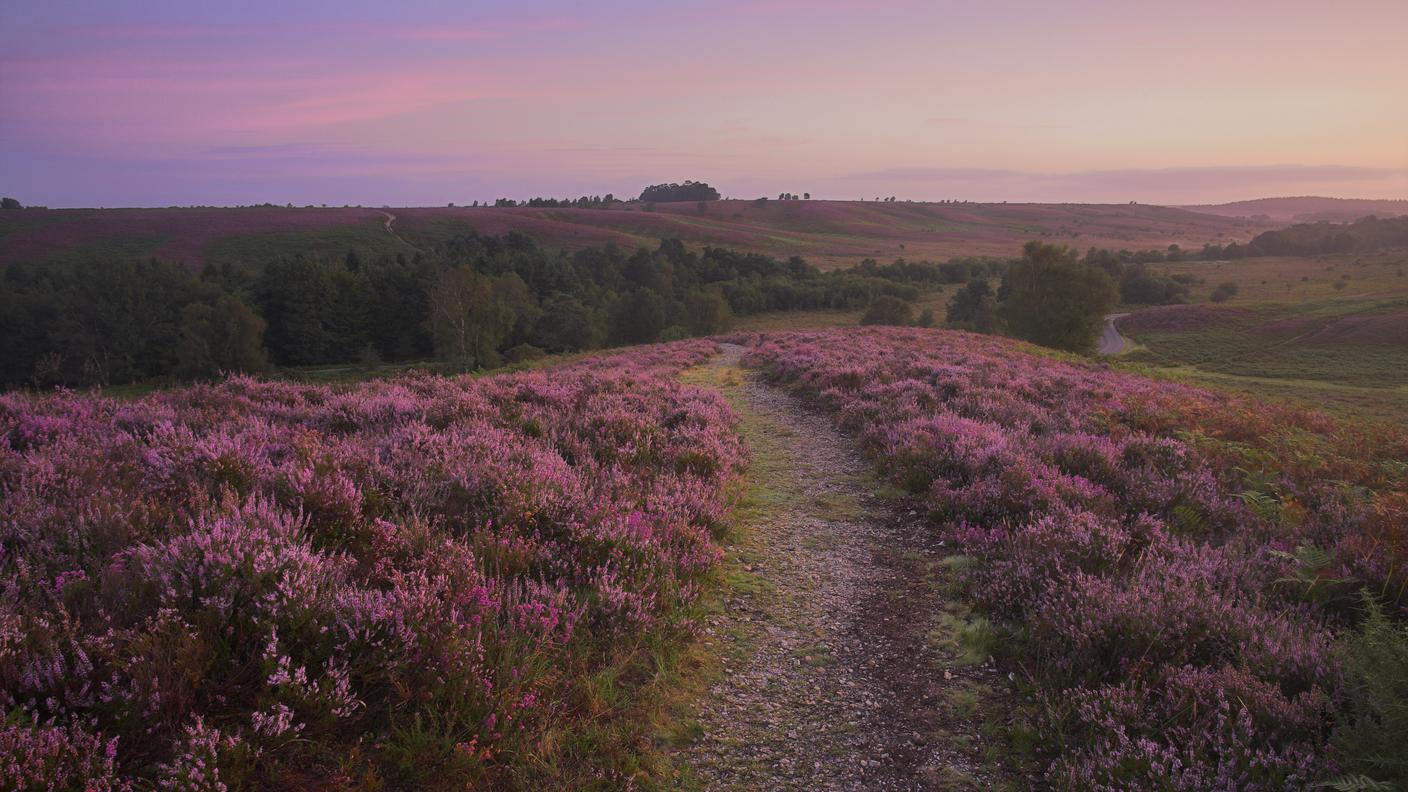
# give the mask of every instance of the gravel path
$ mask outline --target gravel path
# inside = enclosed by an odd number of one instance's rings
[[[703,788],[750,790],[850,790],[993,789],[1013,786],[1006,771],[983,759],[981,731],[1003,686],[991,664],[960,667],[933,641],[932,632],[949,611],[935,577],[944,548],[925,544],[921,517],[875,495],[876,481],[851,440],[836,432],[828,419],[787,394],[745,374],[724,390],[742,414],[754,456],[753,472],[773,500],[747,538],[738,563],[750,585],[736,586],[723,611],[711,618],[706,640],[714,642],[725,668],[697,715],[703,736],[684,750],[683,763]],[[736,368],[742,349],[728,345],[711,366]]]

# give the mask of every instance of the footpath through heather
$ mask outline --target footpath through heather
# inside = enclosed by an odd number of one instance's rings
[[[1022,788],[1026,785],[1004,759],[1010,705],[1004,678],[962,637],[972,633],[964,606],[951,597],[952,572],[944,560],[948,555],[915,513],[889,498],[852,440],[839,433],[826,417],[740,367],[742,348],[726,344],[722,355],[683,376],[693,384],[719,389],[732,403],[752,452],[748,494],[740,513],[741,526],[725,567],[726,594],[710,617],[704,641],[719,661],[718,677],[699,701],[692,741],[678,747],[681,785],[723,790],[945,790]]]

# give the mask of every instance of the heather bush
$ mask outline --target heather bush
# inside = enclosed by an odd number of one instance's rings
[[[1065,724],[1066,751],[1053,768],[1053,775],[1070,788],[1095,790],[1162,789],[1212,790],[1233,789],[1256,790],[1301,789],[1311,785],[1322,767],[1319,756],[1326,696],[1318,690],[1289,699],[1273,686],[1233,667],[1153,666],[1147,674],[1133,675],[1118,685],[1062,691],[1050,709],[1070,712]]]
[[[543,732],[573,727],[575,687],[613,662],[613,647],[624,637],[686,634],[700,581],[720,556],[715,539],[742,456],[727,406],[714,394],[681,386],[674,373],[714,352],[709,342],[635,350],[554,369],[478,379],[414,375],[339,389],[235,378],[126,402],[69,393],[0,396],[0,705],[9,716],[0,738],[0,788],[256,789],[321,777],[336,785],[412,787],[442,782],[448,768],[465,784],[531,786]]]
[[[0,727],[0,781],[6,789],[30,791],[70,789],[113,790],[130,790],[133,784],[118,777],[115,759],[117,748],[117,739],[104,740],[75,724],[60,727],[52,724],[12,722]]]
[[[1055,751],[1050,776],[1068,789],[1300,789],[1335,776],[1341,763],[1372,779],[1393,771],[1367,757],[1395,755],[1389,742],[1364,741],[1378,753],[1354,750],[1362,730],[1380,728],[1402,741],[1392,725],[1408,700],[1393,671],[1397,633],[1371,619],[1362,639],[1336,651],[1337,635],[1356,634],[1355,592],[1362,589],[1395,620],[1407,616],[1408,433],[1335,421],[1322,415],[1127,375],[1003,339],[920,329],[869,329],[739,337],[755,346],[748,359],[772,380],[834,411],[840,426],[855,433],[881,469],[926,505],[934,528],[963,558],[962,571],[972,600],[1021,638],[1015,665],[1039,694],[1040,729]]]

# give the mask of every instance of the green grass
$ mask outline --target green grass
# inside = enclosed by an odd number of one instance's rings
[[[733,330],[744,332],[763,332],[814,329],[859,325],[864,309],[842,310],[827,309],[823,310],[770,312],[739,317],[735,319]],[[915,319],[926,309],[932,311],[936,326],[942,326],[946,316],[948,305],[962,285],[945,285],[939,289],[923,294],[912,304]]]
[[[1227,281],[1237,282],[1240,291],[1230,305],[1255,304],[1270,302],[1298,303],[1342,296],[1347,297],[1367,293],[1379,298],[1408,295],[1408,274],[1399,275],[1399,271],[1408,271],[1408,251],[1396,250],[1372,254],[1289,257],[1265,257],[1215,262],[1195,261],[1153,265],[1156,269],[1173,274],[1193,275],[1203,281],[1192,287],[1189,302],[1206,302],[1217,285]],[[1341,290],[1334,287],[1336,281],[1344,281],[1347,285]]]
[[[133,234],[113,236],[80,244],[47,257],[46,261],[57,264],[65,264],[95,260],[103,261],[133,259],[144,259],[152,256],[155,250],[166,241],[162,236]]]
[[[1287,305],[1275,304],[1258,306],[1252,314],[1212,327],[1187,331],[1130,334],[1144,348],[1129,355],[1128,360],[1170,367],[1189,366],[1207,373],[1285,380],[1311,380],[1359,386],[1392,387],[1408,383],[1408,349],[1389,344],[1367,343],[1345,344],[1318,344],[1313,336],[1340,318],[1408,311],[1408,300],[1356,302],[1330,300]],[[1267,326],[1282,320],[1302,320],[1307,323],[1293,333],[1267,333]]]
[[[1194,286],[1189,300],[1202,303],[1218,283],[1237,282],[1240,292],[1224,306],[1238,310],[1215,325],[1175,332],[1126,332],[1133,346],[1116,364],[1130,371],[1309,406],[1354,417],[1408,424],[1408,346],[1365,334],[1352,340],[1334,337],[1333,331],[1340,320],[1408,313],[1408,251],[1392,251],[1364,256],[1272,257],[1223,262],[1189,262],[1161,265],[1166,272],[1197,275],[1203,282]],[[1273,327],[1278,322],[1296,325],[1293,330]]]
[[[381,255],[413,254],[415,250],[385,231],[384,220],[379,219],[364,223],[330,227],[316,230],[236,235],[217,239],[206,248],[207,265],[259,266],[266,262],[290,256],[295,253],[312,258],[339,257],[354,249],[365,259],[373,259]]]

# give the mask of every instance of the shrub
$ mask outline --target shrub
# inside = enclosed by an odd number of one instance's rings
[[[1229,281],[1219,284],[1211,293],[1210,298],[1213,302],[1218,303],[1226,302],[1239,293],[1239,285],[1235,282]]]
[[[510,365],[539,360],[547,356],[544,350],[530,344],[522,343],[509,348],[504,354],[504,362]]]
[[[898,325],[902,326],[913,324],[913,317],[912,306],[902,299],[886,295],[880,297],[873,301],[861,318],[860,325]]]

